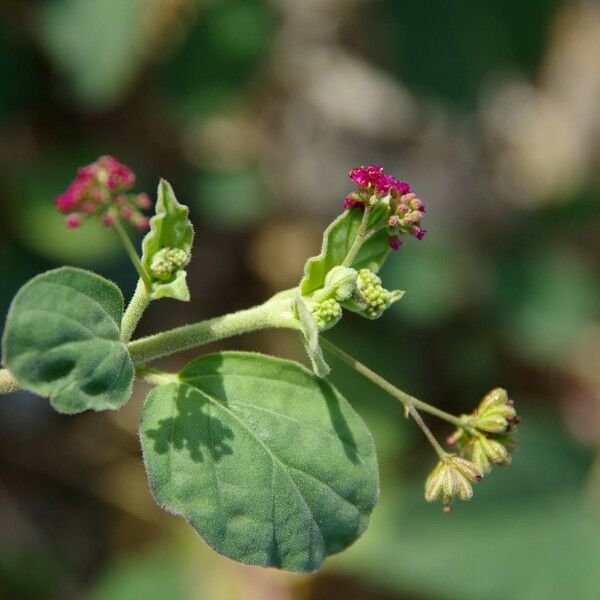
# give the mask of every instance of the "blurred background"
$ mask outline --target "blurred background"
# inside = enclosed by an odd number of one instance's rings
[[[371,162],[410,182],[428,205],[425,240],[408,242],[384,267],[385,285],[408,290],[405,298],[374,323],[347,314],[330,338],[405,390],[455,413],[469,411],[490,387],[506,386],[524,418],[512,467],[495,470],[450,517],[422,499],[423,480],[436,458],[396,403],[333,359],[333,379],[372,428],[381,465],[382,495],[368,531],[350,550],[328,560],[322,573],[307,578],[240,566],[213,553],[181,520],[162,513],[152,502],[143,470],[136,430],[146,387],[137,387],[133,400],[120,412],[61,417],[45,401],[23,392],[0,399],[0,599],[186,600],[477,599],[597,598],[600,587],[600,179],[600,3],[591,1],[518,0],[3,0],[0,10],[0,303],[3,317],[17,288],[40,271],[67,263],[92,269],[118,282],[129,295],[137,279],[110,231],[92,223],[67,231],[51,200],[68,185],[77,167],[110,152],[138,173],[137,191],[154,191],[159,175],[170,179],[180,200],[190,205],[198,233],[189,275],[193,300],[188,305],[164,299],[150,307],[138,333],[143,334],[248,306],[298,282],[305,259],[318,251],[322,228],[340,211],[343,196],[352,189],[347,170]],[[289,332],[265,332],[213,346],[256,350],[304,360],[301,343]],[[195,354],[163,360],[172,370]],[[451,431],[443,424],[427,419],[442,439]]]

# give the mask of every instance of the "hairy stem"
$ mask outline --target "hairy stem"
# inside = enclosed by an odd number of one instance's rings
[[[152,282],[148,274],[143,266],[139,257],[127,233],[118,218],[115,218],[114,228],[120,239],[128,255],[145,286],[148,292],[151,290]]]
[[[370,208],[367,204],[364,209],[362,220],[356,237],[342,264],[344,266],[351,267],[364,241],[365,236],[367,232],[367,226],[370,213]]]
[[[20,390],[20,386],[8,369],[0,369],[0,394],[5,394]]]
[[[294,314],[293,307],[293,295],[289,292],[284,292],[275,296],[263,304],[254,307],[193,324],[187,325],[129,342],[128,347],[134,364],[141,364],[188,349],[226,338],[254,331],[270,328],[280,328],[299,329],[300,325]]]
[[[347,354],[328,340],[321,336],[320,343],[326,350],[347,364],[409,408],[412,406],[417,409],[442,419],[458,427],[463,427],[464,423],[457,417],[409,395],[399,389],[357,360]]]
[[[144,366],[140,366],[136,368],[136,375],[145,382],[151,385],[156,386],[179,381],[178,374],[166,372]]]
[[[145,310],[148,306],[150,302],[150,298],[143,280],[139,279],[133,296],[123,315],[121,325],[121,337],[122,341],[127,342],[130,340]]]

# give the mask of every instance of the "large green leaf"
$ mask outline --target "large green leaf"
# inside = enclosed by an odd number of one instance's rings
[[[158,187],[155,214],[150,221],[150,230],[146,235],[143,241],[143,251],[142,262],[145,269],[152,279],[151,299],[157,299],[165,297],[188,301],[190,297],[186,281],[186,273],[184,268],[190,260],[194,234],[193,227],[188,217],[189,209],[178,202],[171,186],[166,180],[161,179]],[[174,269],[172,275],[167,279],[157,277],[152,271],[153,260],[157,254],[166,249],[171,249],[183,251],[187,257],[185,263],[180,268]]]
[[[334,220],[324,232],[322,248],[320,254],[309,259],[305,266],[303,279],[300,284],[300,291],[305,297],[323,286],[328,272],[334,267],[343,263],[358,233],[362,219],[363,213],[356,209],[350,209],[345,211]],[[383,230],[373,236],[363,245],[351,266],[356,269],[367,268],[376,273],[385,260],[389,252],[388,233]],[[381,214],[372,214],[369,222],[382,218]]]
[[[244,563],[275,567],[297,572],[312,572],[320,566],[326,556],[340,551],[355,541],[365,529],[378,496],[378,472],[374,445],[368,429],[344,398],[327,382],[320,379],[297,363],[253,353],[226,352],[203,357],[187,365],[175,381],[156,388],[149,394],[142,414],[141,441],[152,490],[158,502],[169,511],[184,516],[208,543],[219,553]]]
[[[54,408],[63,413],[77,413],[87,409],[100,410],[118,408],[129,399],[134,377],[134,368],[126,347],[120,340],[119,326],[123,311],[123,300],[120,290],[111,282],[90,272],[70,267],[63,267],[37,276],[25,285],[15,296],[8,315],[3,341],[3,361],[24,389],[49,397]]]

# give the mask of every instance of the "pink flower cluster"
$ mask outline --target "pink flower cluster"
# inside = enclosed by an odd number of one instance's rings
[[[135,181],[135,175],[130,168],[122,164],[112,156],[102,156],[93,163],[78,169],[76,177],[64,193],[55,198],[55,203],[59,211],[68,215],[65,220],[66,225],[71,228],[78,227],[86,216],[98,216],[106,227],[110,227],[114,225],[116,219],[120,217],[128,221],[141,230],[147,229],[150,221],[141,213],[141,209],[147,209],[152,205],[148,194],[125,194],[133,185]]]
[[[353,169],[349,173],[350,177],[358,187],[360,191],[367,191],[375,194],[379,196],[385,196],[389,194],[396,196],[406,194],[412,191],[410,186],[407,182],[400,181],[391,175],[385,173],[382,167],[378,165],[371,165],[367,166],[363,166]]]
[[[426,210],[425,205],[416,195],[409,184],[385,173],[382,167],[378,165],[356,167],[349,172],[349,176],[358,187],[358,191],[347,196],[344,201],[344,209],[357,208],[363,210],[367,204],[371,206],[388,200],[389,211],[386,216],[389,236],[389,246],[396,251],[402,245],[401,234],[409,234],[421,241],[427,231],[421,228],[421,220]]]

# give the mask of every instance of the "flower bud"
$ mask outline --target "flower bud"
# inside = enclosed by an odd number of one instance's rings
[[[150,269],[151,273],[157,278],[163,281],[170,279],[177,271],[187,264],[189,257],[183,250],[175,248],[162,248],[152,259]]]
[[[332,327],[342,318],[342,309],[339,303],[332,298],[325,300],[310,307],[311,312],[315,320],[315,322],[319,331],[323,331]]]
[[[489,473],[493,464],[506,465],[510,464],[511,460],[510,454],[506,446],[493,437],[488,437],[481,435],[470,436],[461,446],[461,455],[476,465],[479,470],[484,474]]]
[[[481,481],[482,473],[475,464],[454,454],[447,454],[434,468],[425,481],[425,499],[429,502],[441,500],[446,511],[450,507],[453,499],[457,496],[462,500],[468,500],[473,496],[472,482]]]
[[[405,293],[399,290],[391,291],[385,289],[381,284],[381,279],[374,273],[368,269],[361,269],[358,273],[356,284],[356,290],[352,298],[343,304],[346,308],[371,319],[375,319],[381,316],[385,310],[402,297]]]
[[[517,424],[520,420],[512,403],[509,399],[506,390],[499,388],[495,388],[485,395],[477,408],[468,418],[469,424],[482,431],[493,433],[498,433],[507,432]]]
[[[330,270],[325,279],[323,290],[325,294],[332,297],[339,302],[343,302],[352,297],[356,289],[358,273],[355,269],[349,267],[337,266]]]

